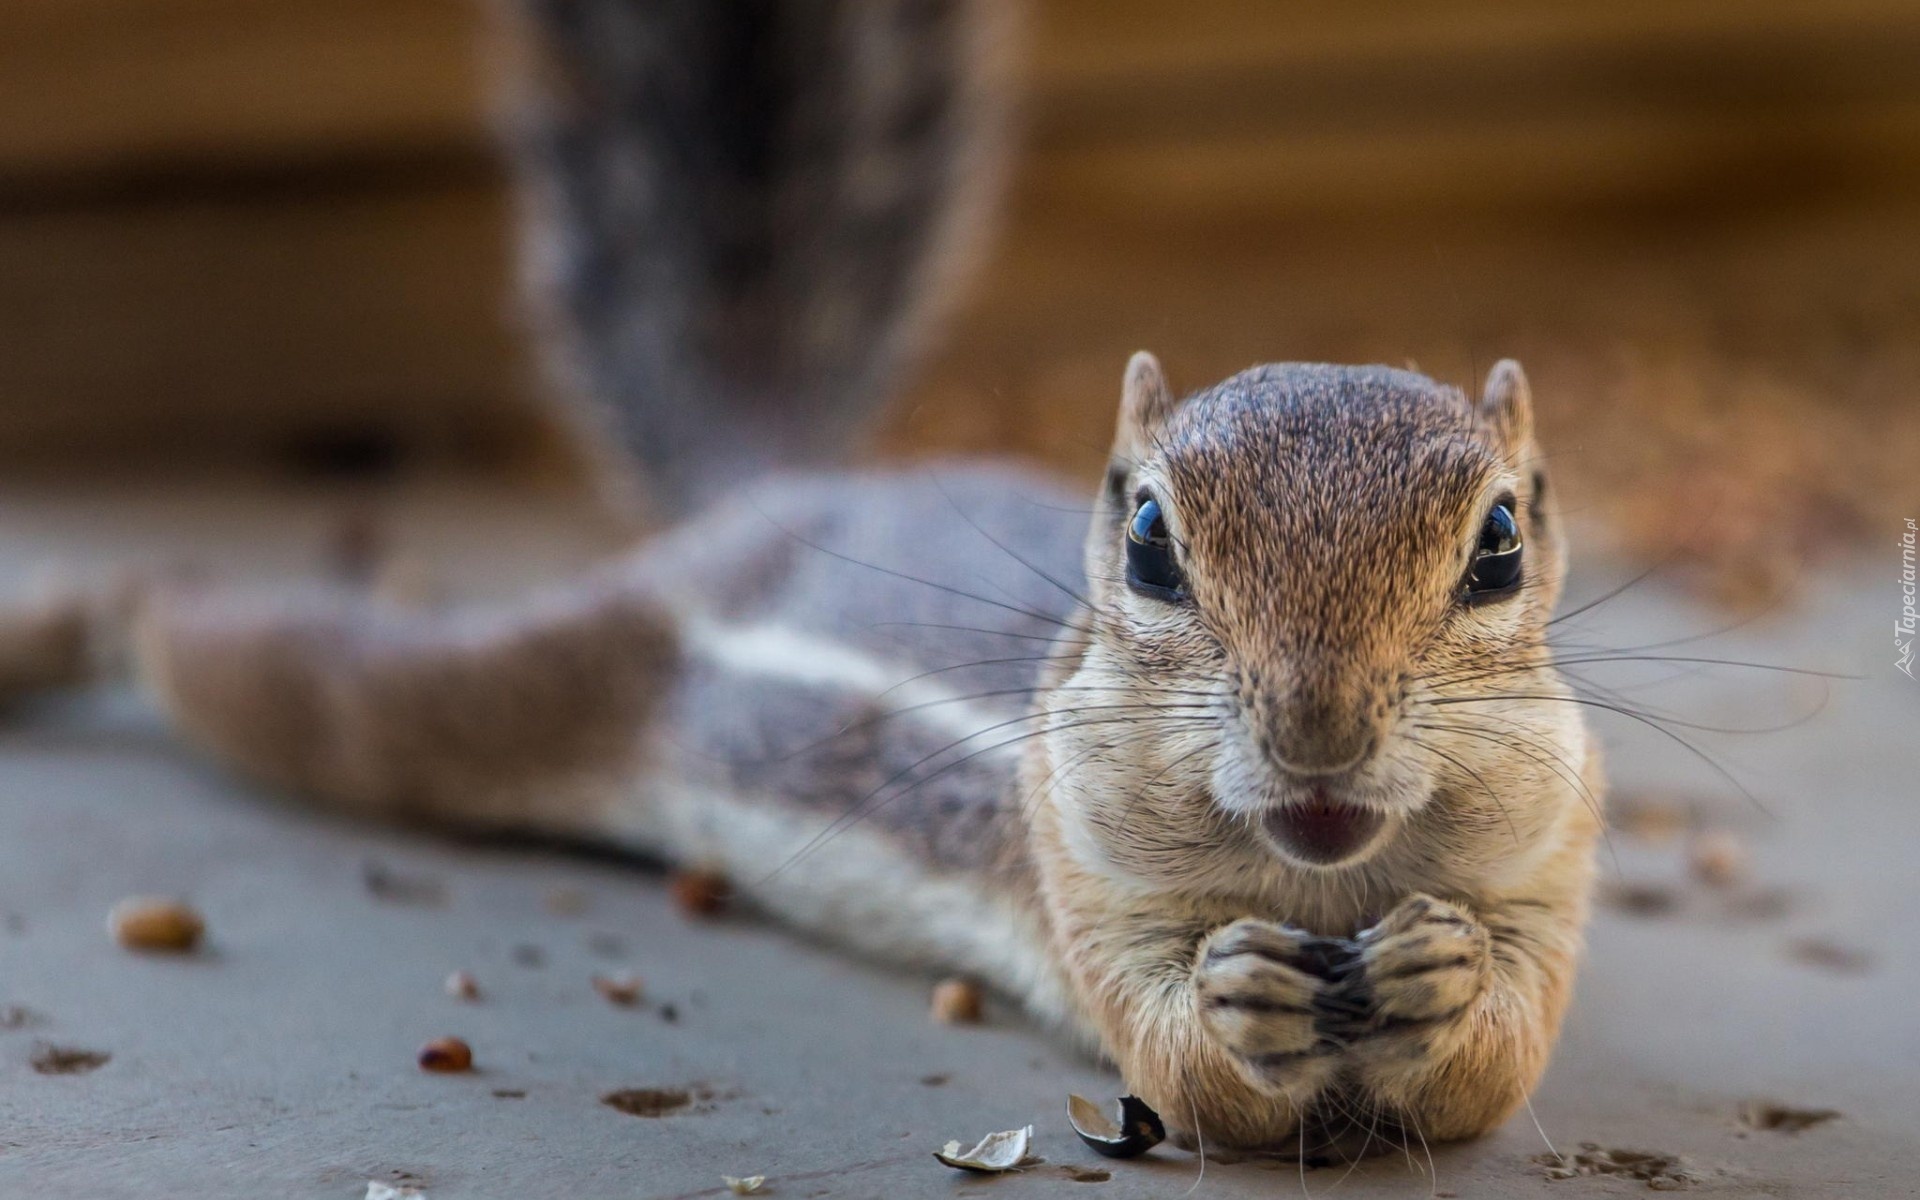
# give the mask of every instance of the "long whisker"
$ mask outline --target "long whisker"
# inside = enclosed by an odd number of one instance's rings
[[[760,881],[765,884],[829,839],[912,790],[988,753],[1004,749],[1036,736],[1100,724],[1162,720],[1200,720],[1201,716],[1145,717],[1138,715],[1096,718],[1047,727],[981,748],[942,766],[893,796],[879,799],[888,789],[894,787],[921,767],[979,737],[1007,727],[1063,714],[1059,712],[1039,711],[994,724],[949,743],[926,755],[894,775],[855,804],[849,812],[837,817]],[[1145,705],[1115,705],[1083,710],[1063,710],[1066,714],[1081,711],[1117,712],[1144,709],[1157,713],[1166,711],[1165,706]]]
[[[1499,809],[1508,826],[1516,846],[1520,846],[1521,840],[1510,812],[1495,790],[1482,774],[1454,755],[1409,733],[1406,740],[1430,753],[1441,758],[1472,775]]]
[[[772,525],[794,541],[839,561],[907,582],[919,584],[959,597],[1011,612],[1029,619],[1065,628],[1073,628],[1070,620],[1022,605],[1010,603],[865,561],[828,548],[783,525],[763,509],[759,509],[761,515]]]
[[[1570,703],[1596,708],[1629,718],[1656,731],[1714,770],[1722,779],[1763,812],[1771,811],[1722,764],[1698,746],[1672,731],[1658,719],[1631,707],[1578,696],[1559,696],[1548,694],[1493,694],[1495,695],[1446,697],[1428,701],[1433,706],[1510,701],[1517,700]],[[1706,727],[1709,732],[1727,732]]]

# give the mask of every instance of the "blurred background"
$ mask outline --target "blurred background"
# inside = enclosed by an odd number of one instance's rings
[[[1920,503],[1914,382],[1920,370],[1920,10],[1904,0],[1663,0],[1274,3],[1269,0],[1036,0],[1014,45],[1020,132],[1004,203],[929,357],[908,372],[870,455],[1013,450],[1091,477],[1103,453],[1125,355],[1151,347],[1184,389],[1267,360],[1387,361],[1467,384],[1503,355],[1529,366],[1553,454],[1593,538],[1628,553],[1681,553],[1684,578],[1735,604],[1779,597],[1805,566],[1886,538]],[[576,475],[578,445],[546,404],[514,285],[511,205],[493,134],[498,89],[485,6],[465,0],[16,0],[0,9],[0,456],[10,473],[251,468],[376,475],[428,463],[562,483]]]

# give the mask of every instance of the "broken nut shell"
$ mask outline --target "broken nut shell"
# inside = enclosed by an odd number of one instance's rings
[[[1119,1098],[1117,1119],[1110,1118],[1093,1102],[1076,1094],[1070,1094],[1066,1105],[1069,1122],[1082,1141],[1101,1156],[1118,1159],[1139,1157],[1166,1139],[1165,1125],[1154,1110],[1136,1097],[1130,1095]]]

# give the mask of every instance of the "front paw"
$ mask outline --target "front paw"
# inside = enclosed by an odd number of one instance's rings
[[[1202,1024],[1250,1075],[1267,1085],[1293,1091],[1331,1077],[1337,1056],[1355,1022],[1362,1018],[1364,1001],[1353,995],[1345,983],[1359,965],[1355,944],[1345,939],[1323,938],[1277,923],[1245,918],[1217,930],[1201,947],[1192,978]]]
[[[1416,893],[1400,903],[1376,925],[1356,936],[1360,969],[1350,978],[1355,997],[1363,1000],[1368,1014],[1353,1049],[1357,1058],[1385,1069],[1415,1063],[1448,1052],[1469,1027],[1472,1011],[1492,980],[1491,939],[1487,929],[1457,905]]]

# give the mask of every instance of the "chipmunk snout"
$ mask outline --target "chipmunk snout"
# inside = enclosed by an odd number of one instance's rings
[[[1385,740],[1393,706],[1387,681],[1376,682],[1337,672],[1323,672],[1296,677],[1285,686],[1267,689],[1243,687],[1243,709],[1247,714],[1254,740],[1274,768],[1288,775],[1309,777],[1344,773],[1361,766],[1374,757]]]

